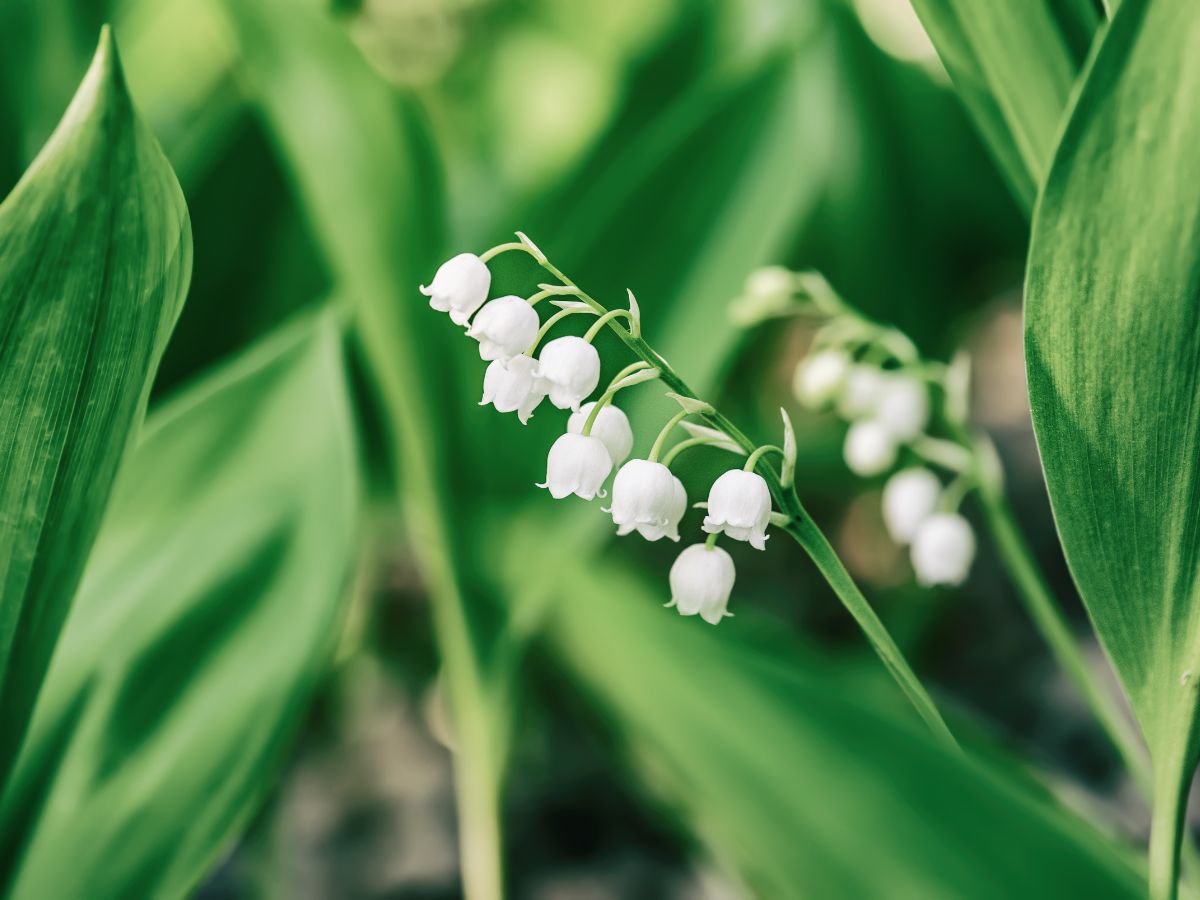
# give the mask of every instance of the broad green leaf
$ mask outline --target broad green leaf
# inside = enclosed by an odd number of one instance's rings
[[[350,568],[356,551],[358,495],[356,451],[343,371],[340,328],[327,315],[273,336],[174,399],[150,418],[144,439],[127,464],[47,679],[3,814],[3,854],[10,897],[180,897],[189,892],[253,814],[296,730],[316,683],[326,671],[339,630]]]
[[[743,879],[752,897],[1032,898],[1141,896],[1140,878],[1122,854],[1087,827],[993,766],[949,750],[861,673],[828,663],[805,646],[764,633],[738,616],[716,628],[661,608],[662,589],[630,572],[627,564],[614,565],[576,554],[554,574],[540,578],[510,561],[507,574],[516,595],[547,590],[558,597],[546,627],[553,654],[569,679],[578,684],[645,786],[689,825],[717,861]],[[546,551],[542,531],[505,525],[507,558],[518,561]]]
[[[170,167],[131,104],[113,42],[105,30],[93,63],[57,130],[0,209],[0,722],[0,783],[7,774],[97,530],[119,464],[142,413],[149,385],[183,300],[191,269],[191,234],[185,203]]]
[[[1023,2],[995,2],[991,0],[911,0],[967,108],[1023,207],[1031,209],[1054,151],[1059,125],[1078,71],[1085,58],[1099,18],[1090,0],[1027,0]]]
[[[1154,761],[1158,825],[1161,852],[1177,844],[1181,800],[1196,762],[1197,689],[1200,680],[1200,198],[1196,151],[1200,128],[1193,101],[1200,89],[1200,8],[1188,0],[1127,0],[1119,9],[1087,77],[1063,137],[1035,218],[1026,292],[1026,354],[1033,417],[1056,520],[1071,569],[1098,632],[1128,692]]]

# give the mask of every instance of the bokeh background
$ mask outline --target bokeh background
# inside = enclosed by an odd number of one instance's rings
[[[371,500],[344,635],[299,739],[248,832],[201,889],[200,897],[459,897],[461,889],[454,766],[482,768],[502,832],[511,895],[534,898],[772,896],[802,871],[818,896],[850,895],[855,844],[905,824],[865,773],[888,748],[856,749],[841,702],[889,722],[909,715],[843,609],[798,548],[777,537],[767,553],[740,552],[732,618],[716,629],[661,609],[674,546],[612,540],[600,510],[552,500],[533,488],[563,416],[543,408],[528,427],[475,406],[484,366],[416,291],[446,256],[499,243],[520,228],[591,294],[619,305],[630,287],[642,305],[645,334],[687,379],[757,439],[774,440],[781,404],[798,424],[800,494],[940,702],[1006,767],[1103,816],[1120,836],[1142,835],[1145,813],[1080,701],[1047,656],[986,539],[970,580],[958,591],[921,590],[879,521],[879,485],[850,476],[840,458],[843,424],[799,409],[790,395],[790,376],[811,335],[801,322],[776,321],[744,331],[727,312],[750,271],[768,262],[820,270],[852,305],[907,332],[931,358],[967,349],[973,358],[973,420],[998,442],[1018,518],[1082,636],[1087,630],[1055,539],[1030,428],[1021,351],[1020,287],[1028,224],[967,119],[914,13],[901,0],[227,0],[9,0],[0,6],[0,187],[6,194],[50,133],[87,65],[101,22],[113,21],[134,98],[177,172],[191,212],[196,252],[192,289],[154,390],[164,398],[303,310],[334,303],[358,311],[350,364]],[[530,293],[539,273],[520,253],[498,260],[496,292]],[[630,409],[643,450],[670,406],[642,389]],[[723,461],[697,452],[680,461],[689,492],[700,498]],[[913,870],[881,853],[872,865],[894,868],[900,895],[920,896]],[[447,560],[455,588],[430,584],[429,543]],[[937,778],[914,764],[914,788],[937,794]],[[472,729],[447,711],[446,691],[457,692]],[[607,372],[629,361],[601,338]]]

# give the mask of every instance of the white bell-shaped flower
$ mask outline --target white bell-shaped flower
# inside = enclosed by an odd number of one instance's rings
[[[485,373],[481,406],[493,405],[497,411],[504,413],[516,411],[522,424],[526,423],[545,395],[540,389],[540,383],[534,376],[535,360],[522,353],[506,361],[497,359],[490,363]]]
[[[948,513],[931,515],[919,526],[913,539],[911,550],[911,562],[918,581],[923,586],[957,586],[966,579],[973,561],[976,549],[975,538],[971,526],[961,515]]]
[[[422,285],[419,290],[430,299],[430,306],[436,310],[449,313],[451,320],[461,326],[465,326],[473,313],[486,301],[491,282],[491,274],[486,264],[476,254],[462,253],[443,263],[437,271],[431,284],[427,287]]]
[[[573,494],[590,501],[597,496],[605,496],[602,486],[612,469],[612,460],[603,442],[597,436],[566,433],[560,436],[551,447],[548,456],[546,481],[536,486],[548,489],[555,499],[561,499]]]
[[[619,467],[628,457],[633,447],[633,435],[628,418],[622,410],[610,403],[601,408],[594,422],[590,433],[600,438],[609,451],[614,467]],[[580,434],[595,403],[590,401],[569,417],[567,428],[568,433]]]
[[[851,363],[850,357],[842,350],[828,349],[819,352],[804,360],[797,366],[793,380],[793,393],[801,404],[811,409],[822,408],[832,401],[842,390],[850,371]]]
[[[489,301],[476,315],[467,331],[467,335],[479,341],[480,357],[485,360],[505,360],[525,352],[537,339],[540,323],[536,310],[523,298],[511,295]]]
[[[876,404],[875,418],[889,430],[899,442],[909,442],[925,431],[930,419],[930,401],[928,389],[923,381],[908,374],[896,374],[886,378]]]
[[[898,446],[895,437],[884,425],[875,420],[864,420],[853,424],[847,432],[844,447],[844,456],[847,466],[856,474],[863,477],[871,477],[881,474],[891,468],[897,460]]]
[[[704,544],[693,544],[682,551],[671,567],[669,577],[671,592],[671,605],[675,606],[681,615],[688,616],[699,614],[706,622],[716,625],[727,615],[726,609],[735,580],[736,573],[732,557],[723,549],[716,546],[710,548]]]
[[[595,347],[579,336],[564,336],[551,341],[545,345],[539,355],[536,373],[551,401],[557,408],[577,410],[581,402],[595,390],[600,378],[600,359]]]
[[[852,365],[846,376],[844,386],[838,401],[838,413],[848,421],[872,415],[875,411],[887,378],[882,371],[874,366],[862,363]]]
[[[673,541],[679,541],[678,526],[687,508],[687,494],[680,480],[662,463],[635,458],[622,466],[614,479],[611,508],[605,511],[611,513],[618,535],[626,535],[635,530],[647,540],[654,541],[666,537]]]
[[[748,541],[755,549],[763,550],[767,539],[766,530],[770,517],[772,501],[769,489],[764,479],[758,473],[734,469],[721,474],[711,487],[707,504],[707,514],[703,522],[703,531],[710,533],[724,533],[735,540]]]
[[[882,510],[884,522],[889,534],[897,544],[906,545],[912,540],[921,524],[934,513],[942,490],[942,483],[935,474],[927,469],[918,467],[903,470],[890,477],[884,487],[882,497]]]

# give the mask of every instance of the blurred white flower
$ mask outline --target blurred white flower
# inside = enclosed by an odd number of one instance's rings
[[[811,409],[819,409],[831,402],[842,390],[851,368],[851,359],[844,351],[833,349],[828,349],[819,352],[801,362],[796,368],[793,380],[793,393],[801,404]]]
[[[865,420],[853,424],[847,432],[844,447],[844,456],[847,466],[856,474],[863,477],[871,477],[881,474],[891,468],[897,460],[898,448],[895,438],[887,428],[876,420]]]
[[[681,481],[662,463],[640,459],[634,459],[625,464],[618,472],[613,484],[611,509],[605,511],[611,513],[614,524],[618,526],[618,535],[626,535],[635,530],[647,540],[654,541],[666,537],[673,541],[679,541],[678,525],[687,509],[687,496]]]
[[[882,371],[874,366],[862,363],[852,365],[845,380],[845,384],[838,402],[838,413],[847,420],[853,420],[874,414],[884,387],[886,377]]]
[[[726,609],[735,580],[736,573],[732,558],[724,549],[715,546],[710,548],[703,544],[693,544],[683,550],[672,565],[669,575],[671,598],[670,605],[674,605],[682,616],[699,615],[707,622],[714,625],[727,615]]]
[[[497,411],[504,413],[516,411],[521,422],[525,424],[545,396],[534,376],[535,361],[531,357],[521,354],[506,360],[495,360],[490,363],[485,373],[480,406],[493,405]]]
[[[612,461],[608,450],[599,437],[567,433],[560,436],[551,447],[548,456],[546,481],[536,486],[548,489],[555,499],[561,499],[573,494],[590,501],[597,496],[605,496],[602,486],[612,469]]]
[[[942,491],[942,483],[931,470],[917,467],[903,470],[890,477],[882,492],[882,508],[884,523],[891,537],[897,544],[904,545],[911,541],[922,523],[933,514]]]
[[[600,360],[596,349],[581,337],[565,336],[551,341],[544,346],[538,358],[538,365],[535,371],[551,401],[557,408],[577,410],[581,402],[594,391],[599,381],[600,371]]]
[[[600,438],[610,453],[614,467],[619,467],[628,457],[633,445],[633,436],[628,417],[621,409],[610,403],[602,407],[593,423],[591,434]],[[591,402],[583,405],[568,418],[567,433],[580,434],[595,403]]]
[[[725,472],[715,481],[710,490],[703,530],[708,533],[724,533],[735,540],[748,541],[755,549],[764,550],[767,538],[765,533],[771,512],[771,495],[765,480],[757,473],[734,469]]]
[[[436,310],[449,313],[453,322],[464,327],[473,313],[485,302],[491,282],[491,272],[476,254],[462,253],[443,263],[436,272],[433,280],[428,287],[422,285],[419,290],[430,299],[430,306]]]
[[[475,316],[466,334],[479,341],[480,357],[485,360],[506,360],[527,350],[537,338],[540,322],[536,310],[523,298],[510,295],[489,301]]]
[[[964,518],[957,514],[941,513],[927,518],[919,527],[913,539],[911,550],[911,560],[918,582],[925,586],[956,586],[965,580],[974,558],[976,546],[972,528]]]
[[[912,441],[926,429],[930,418],[930,402],[928,389],[923,381],[910,375],[896,374],[886,378],[876,404],[875,418],[889,430],[899,442]]]

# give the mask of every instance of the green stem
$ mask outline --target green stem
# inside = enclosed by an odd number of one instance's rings
[[[493,247],[483,253],[480,256],[481,261],[486,264],[492,259],[503,253],[515,250],[519,250],[527,253],[532,257],[536,259],[536,257],[532,250],[526,245],[520,242],[507,242]]]
[[[1183,785],[1178,784],[1174,778],[1158,778],[1155,783],[1149,851],[1149,895],[1152,900],[1173,900],[1177,897],[1182,823],[1184,812],[1184,802],[1191,779],[1183,779]],[[1165,766],[1162,771],[1170,772],[1175,767]]]
[[[678,455],[684,451],[692,447],[711,445],[720,442],[715,439],[708,437],[692,437],[684,440],[676,444],[670,449],[662,460],[664,466],[669,467]]]
[[[593,404],[592,408],[589,412],[581,431],[582,436],[589,436],[600,411],[613,400],[615,392],[610,388]]]
[[[624,309],[613,309],[601,315],[593,324],[584,335],[584,340],[590,344],[602,328],[610,322],[621,316],[625,316],[627,320],[632,321],[632,313]]]
[[[653,444],[647,459],[653,463],[658,460],[666,440],[670,433],[689,413],[685,410],[681,410],[670,418],[660,431]]]
[[[589,313],[593,310],[580,308],[569,308],[561,310],[548,318],[539,331],[533,343],[526,353],[528,355],[532,355],[538,346],[553,326],[563,319],[569,316],[582,313]]]
[[[764,445],[754,450],[749,456],[744,466],[744,471],[749,472],[755,470],[759,462],[767,453],[774,452],[784,455],[783,449],[774,445]]]
[[[907,697],[934,733],[957,749],[958,745],[932,700],[911,669],[884,626],[856,586],[827,540],[810,518],[794,491],[782,486],[778,473],[765,464],[760,464],[757,469],[766,481],[778,508],[790,517],[790,524],[785,528],[807,552],[843,604],[859,624],[871,645]],[[636,356],[660,370],[660,379],[668,389],[681,396],[696,400],[700,399],[655,350],[643,339],[614,321],[607,324]],[[718,410],[696,414],[711,426],[722,431],[749,453],[753,453],[757,446]],[[552,263],[545,261],[540,264],[565,285],[579,290],[577,296],[601,315],[608,310],[585,292]]]
[[[528,304],[532,307],[534,307],[544,299],[551,296],[561,296],[561,292],[554,290],[544,290],[539,291],[527,298]]]

